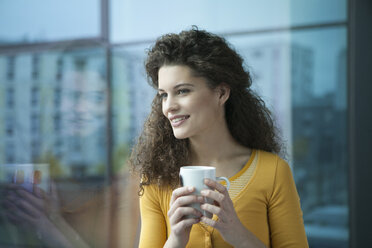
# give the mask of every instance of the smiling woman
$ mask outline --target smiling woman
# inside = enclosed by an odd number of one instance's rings
[[[148,53],[146,68],[151,84],[158,92],[153,101],[152,110],[144,126],[144,130],[132,152],[130,160],[132,165],[141,175],[140,192],[141,230],[140,247],[229,247],[307,247],[299,199],[289,165],[277,155],[282,150],[271,116],[264,103],[250,88],[251,80],[249,73],[243,69],[243,59],[219,36],[195,28],[178,34],[170,34],[162,36]],[[186,165],[203,165],[216,167],[217,174],[229,177],[232,186],[229,190],[214,180],[207,179],[203,182],[208,188],[195,195],[195,187],[179,186],[179,172],[181,167]],[[191,207],[193,203],[200,204],[202,209],[210,214],[204,215],[195,208]],[[203,201],[206,196],[210,201]]]
[[[228,88],[223,85],[212,91],[208,86],[206,80],[201,77],[194,77],[190,68],[186,66],[164,66],[159,69],[159,93],[162,99],[162,109],[164,116],[170,120],[174,135],[178,139],[190,138],[194,136],[206,135],[207,131],[210,135],[214,135],[216,130],[221,124],[226,126],[226,122],[224,116],[224,104],[228,97]]]

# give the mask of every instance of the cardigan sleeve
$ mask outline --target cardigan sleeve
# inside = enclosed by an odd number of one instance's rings
[[[268,208],[269,221],[271,237],[271,244],[273,248],[284,247],[288,248],[308,247],[308,245],[303,222],[302,211],[300,205],[300,201],[290,167],[288,165],[284,160],[278,158],[276,168],[272,194],[270,200]]]
[[[139,248],[155,247],[163,247],[166,241],[167,237],[166,238],[167,231],[165,218],[163,212],[161,208],[161,204],[159,200],[159,193],[157,189],[154,185],[145,186],[144,190],[144,194],[140,198],[141,229]]]

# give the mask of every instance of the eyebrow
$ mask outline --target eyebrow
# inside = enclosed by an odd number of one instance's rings
[[[179,83],[181,84],[177,84],[173,89],[176,89],[184,86],[188,86],[195,87],[193,84],[187,83]],[[158,87],[158,91],[163,91],[164,93],[164,90],[159,88]]]

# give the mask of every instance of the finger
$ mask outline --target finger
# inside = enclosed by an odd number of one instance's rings
[[[168,215],[170,223],[170,224],[174,224],[173,225],[179,222],[183,219],[186,219],[183,217],[190,216],[195,216],[196,218],[200,218],[202,215],[202,213],[196,209],[192,207],[179,207],[181,208],[177,208],[173,215]]]
[[[187,196],[182,196],[176,199],[171,206],[169,210],[168,215],[173,215],[175,211],[179,208],[183,206],[189,205],[193,203],[203,203],[204,201],[203,197],[202,196],[190,195],[185,195]]]
[[[173,226],[172,231],[173,231],[177,234],[181,233],[181,232],[187,228],[191,227],[194,224],[196,224],[200,222],[200,219],[192,218],[188,219],[185,219],[181,221],[177,224]]]
[[[23,221],[32,222],[36,219],[34,217],[27,213],[26,214],[22,206],[22,205],[23,204],[18,201],[11,200],[13,201],[7,200],[5,203],[6,210],[5,211],[7,216],[13,216],[13,219],[18,219],[16,220]]]
[[[18,212],[27,212],[31,217],[35,217],[35,209],[32,205],[28,203],[28,200],[19,195],[17,191],[17,195],[15,192],[8,192],[10,193],[6,196],[5,201],[7,205],[7,207],[13,211]]]
[[[176,200],[171,207],[176,208],[187,205],[194,203],[202,203],[204,202],[204,198],[202,196],[192,195],[186,195],[188,196],[183,196],[176,199]]]
[[[17,209],[18,213],[19,213],[23,215],[24,214],[32,218],[37,218],[41,216],[40,211],[37,209],[31,204],[28,201],[21,199],[15,202],[16,207],[17,205],[18,211]]]
[[[7,185],[6,183],[5,189],[8,190],[16,190],[22,188],[20,185],[12,183],[8,183]]]
[[[175,189],[172,193],[171,202],[170,200],[170,205],[172,205],[175,200],[179,197],[182,196],[187,195],[195,191],[195,188],[193,187],[182,187]]]
[[[217,216],[221,219],[220,213],[221,215],[222,210],[221,208],[214,205],[213,205],[206,203],[207,204],[203,204],[202,203],[201,208],[204,210],[216,215]]]
[[[200,221],[214,228],[218,228],[218,222],[204,216],[202,216]]]
[[[6,219],[10,222],[15,225],[20,225],[22,223],[22,219],[20,218],[16,215],[10,212],[6,212],[5,215]]]
[[[205,185],[209,186],[212,189],[214,189],[218,191],[223,194],[229,193],[228,192],[228,191],[226,187],[216,181],[215,181],[211,179],[208,178],[204,179],[204,181]]]
[[[11,213],[6,213],[7,218],[13,219],[12,220],[14,223],[15,221],[22,224],[22,225],[27,224],[32,225],[30,226],[35,226],[36,222],[37,219],[34,218],[18,210],[19,211],[14,211]]]
[[[16,209],[16,206],[11,199],[10,201],[8,197],[5,199],[4,199],[2,203],[3,209],[6,212],[10,212],[14,210],[12,209]]]
[[[24,189],[21,186],[13,184],[8,184],[4,189],[4,194],[7,195],[14,195],[12,194],[16,195],[17,190],[19,190]]]
[[[219,203],[220,205],[225,199],[226,197],[227,196],[219,192],[207,189],[205,189],[201,191],[201,195],[205,197],[207,197]]]
[[[34,195],[39,198],[43,198],[42,199],[46,197],[47,195],[45,191],[41,188],[36,185],[34,185],[33,190]]]
[[[27,191],[23,189],[20,189],[16,191],[17,195],[19,195],[20,198],[25,201],[32,205],[36,208],[40,210],[41,212],[44,208],[44,200]]]

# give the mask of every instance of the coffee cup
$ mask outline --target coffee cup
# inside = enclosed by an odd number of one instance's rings
[[[37,186],[42,189],[46,192],[48,192],[50,187],[50,179],[49,164],[38,164],[26,163],[24,164],[0,164],[0,184],[6,185],[7,184],[15,184],[20,186],[24,188],[29,192],[33,192],[33,187]]]
[[[195,191],[191,194],[196,195],[201,195],[201,191],[204,189],[209,189],[209,187],[204,184],[204,179],[208,178],[213,180],[218,181],[222,180],[226,182],[226,188],[229,189],[230,184],[229,180],[225,177],[216,177],[216,168],[209,166],[184,166],[180,168],[180,182],[181,186],[187,186],[194,187]],[[190,206],[201,212],[205,216],[211,219],[212,213],[202,210],[199,203],[194,203]],[[205,203],[213,204],[213,200],[209,199],[210,198],[205,198]],[[196,216],[191,216],[194,217]]]

